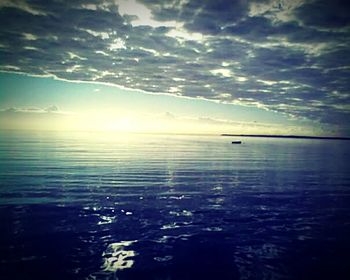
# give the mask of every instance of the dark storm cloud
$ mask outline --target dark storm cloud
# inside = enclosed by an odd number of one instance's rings
[[[310,1],[296,10],[296,14],[301,21],[306,25],[318,27],[330,28],[334,28],[347,27],[350,23],[349,10],[350,12],[350,2],[346,0],[323,0],[321,1]]]
[[[232,1],[223,0],[209,1],[180,1],[176,0],[172,1],[160,1],[162,0],[154,1],[144,0],[143,2],[152,10],[156,19],[161,20],[173,20],[185,22],[186,29],[207,34],[215,34],[219,33],[222,26],[228,23],[231,24],[236,22],[245,16],[248,11],[249,3],[250,2],[242,0]]]
[[[350,28],[349,5],[347,1],[279,0],[254,1],[242,0],[231,1],[161,0],[157,1],[145,0],[138,1],[150,10],[151,18],[135,3],[128,4],[129,10],[125,10],[126,1],[100,1],[96,0],[62,1],[12,1],[2,0],[0,4],[0,70],[40,75],[53,75],[59,79],[102,82],[155,93],[163,93],[259,107],[288,114],[294,117],[308,118],[326,123],[348,123],[350,94]]]

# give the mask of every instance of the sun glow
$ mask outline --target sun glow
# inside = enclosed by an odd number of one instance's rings
[[[25,110],[14,109],[11,111],[3,111],[0,120],[0,127],[6,129],[46,130],[91,131],[101,131],[123,133],[164,133],[197,134],[218,134],[230,132],[231,133],[243,133],[250,134],[269,133],[281,134],[284,130],[291,134],[298,134],[295,126],[275,125],[252,122],[246,122],[224,119],[218,119],[206,117],[182,116],[165,113],[153,112],[155,113],[146,113],[131,111],[102,110],[102,108],[98,109],[82,111],[78,113],[72,113],[61,111],[57,107],[57,110]]]
[[[102,124],[97,126],[96,129],[101,128],[103,128],[103,130],[107,130],[127,132],[132,132],[136,131],[140,129],[140,125],[134,120],[129,117],[121,117],[121,118],[110,121],[106,121],[106,122]]]

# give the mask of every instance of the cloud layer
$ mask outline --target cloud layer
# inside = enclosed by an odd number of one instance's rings
[[[36,75],[52,75],[61,79],[109,83],[153,93],[162,93],[258,107],[284,113],[294,117],[311,119],[327,124],[347,125],[350,113],[350,30],[349,1],[343,0],[235,0],[198,1],[192,0],[180,0],[100,1],[96,0],[56,1],[33,0],[29,1],[13,1],[1,0],[0,5],[0,71],[18,72]]]

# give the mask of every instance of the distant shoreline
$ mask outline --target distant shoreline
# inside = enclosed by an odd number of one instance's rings
[[[246,137],[265,138],[280,138],[299,139],[311,139],[330,140],[350,140],[350,137],[340,137],[314,136],[309,136],[289,135],[267,135],[249,134],[221,134],[221,136],[227,136]]]

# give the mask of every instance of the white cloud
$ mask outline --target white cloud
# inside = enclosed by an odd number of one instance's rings
[[[116,50],[122,49],[126,49],[126,46],[125,41],[121,40],[123,39],[118,38],[113,40],[113,44],[112,42],[109,46],[109,50],[113,51]]]
[[[192,41],[201,42],[205,40],[208,36],[204,36],[203,34],[196,32],[189,32],[184,29],[180,27],[176,28],[174,28],[169,31],[169,32],[165,34],[170,37],[174,38],[181,42],[188,41]]]
[[[45,114],[49,113],[60,114],[72,114],[72,112],[63,111],[58,108],[58,106],[54,105],[50,105],[52,106],[41,108],[43,107],[13,107],[0,109],[0,112],[14,113],[27,114],[25,113],[36,114]]]
[[[23,37],[24,36],[26,40],[31,41],[39,39],[38,38],[38,37],[30,33],[23,33]]]
[[[232,72],[229,69],[222,68],[218,69],[210,70],[210,71],[213,75],[217,75],[225,77],[233,77],[233,76]]]
[[[150,10],[144,5],[140,3],[135,0],[117,0],[116,3],[117,3],[119,8],[118,9],[120,14],[123,15],[130,15],[138,17],[130,22],[133,24],[131,25],[136,26],[140,26],[145,25],[155,27],[165,26],[172,27],[177,25],[175,21],[162,21],[162,22],[154,20],[151,10]]]
[[[272,85],[274,85],[278,83],[277,81],[262,80],[258,79],[257,81],[263,84],[271,86]]]
[[[0,9],[3,7],[10,7],[17,8],[24,11],[34,15],[48,15],[45,12],[36,8],[34,8],[27,3],[26,2],[25,0],[1,0],[0,3]]]

